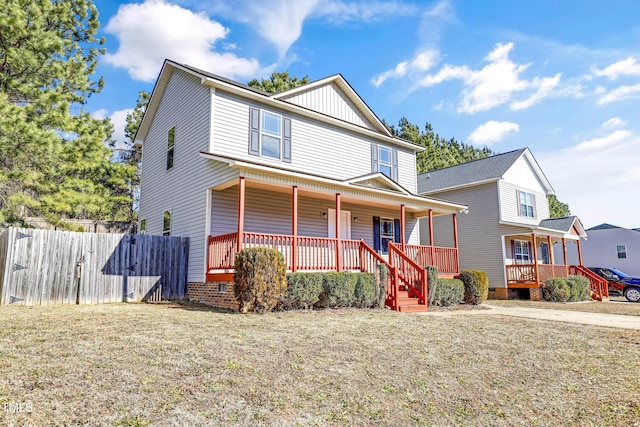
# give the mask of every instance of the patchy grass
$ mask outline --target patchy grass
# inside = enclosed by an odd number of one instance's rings
[[[622,297],[612,297],[611,301],[605,302],[592,301],[578,302],[553,302],[539,301],[517,300],[488,300],[485,304],[505,307],[513,307],[536,308],[588,312],[640,316],[640,303],[631,303]]]
[[[637,425],[640,421],[640,336],[638,332],[464,312],[446,317],[396,313],[386,310],[335,310],[242,315],[180,304],[120,304],[93,306],[35,307],[1,307],[0,317],[0,424],[145,426],[152,425],[478,425],[504,426],[519,425]],[[4,404],[29,404],[32,412],[8,413]]]

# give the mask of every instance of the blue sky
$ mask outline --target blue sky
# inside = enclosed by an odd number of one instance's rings
[[[562,201],[566,202],[587,228],[605,222],[629,228],[640,226],[640,2],[633,0],[600,1],[580,0],[405,1],[295,0],[261,0],[211,1],[192,0],[129,2],[96,0],[101,22],[100,34],[106,37],[107,54],[101,58],[97,73],[105,78],[105,90],[89,99],[86,109],[100,117],[110,116],[116,127],[116,138],[122,138],[125,114],[134,106],[139,90],[151,91],[165,57],[244,82],[256,77],[267,77],[273,71],[285,71],[315,80],[340,72],[379,117],[394,125],[403,116],[422,127],[429,121],[439,135],[502,152],[529,146]]]

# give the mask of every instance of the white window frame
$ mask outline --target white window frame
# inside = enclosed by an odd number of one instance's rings
[[[165,236],[170,236],[171,234],[172,220],[172,209],[168,209],[163,211],[162,222],[162,235]],[[166,216],[168,213],[168,229],[166,226]]]
[[[166,170],[172,170],[175,164],[175,138],[176,126],[173,126],[168,130],[167,135],[167,142],[166,165]],[[171,165],[169,165],[169,160],[171,157]]]
[[[391,148],[379,145],[378,148],[378,171],[388,177],[392,179],[393,171],[393,163],[392,158],[393,154]],[[383,162],[382,157],[382,152],[384,151],[388,153],[388,163]],[[388,167],[389,174],[384,173],[382,170],[383,167]]]
[[[146,234],[146,218],[142,218],[140,221],[140,225],[139,234]]]
[[[523,240],[519,240],[515,239],[513,240],[514,252],[514,264],[531,264],[531,246],[529,241]]]
[[[628,258],[627,249],[625,244],[618,244],[620,245],[616,245],[617,260],[618,259],[626,259]],[[622,254],[624,254],[624,256],[619,256]],[[620,249],[622,248],[623,250],[621,251]]]
[[[260,114],[261,114],[260,121],[260,145],[259,150],[261,157],[273,158],[274,159],[282,160],[283,154],[283,119],[282,115],[272,112],[267,110],[261,109]],[[263,151],[263,140],[265,136],[269,138],[273,138],[278,140],[278,152],[279,156],[277,157],[266,154]],[[271,118],[277,118],[278,122],[278,131],[275,133],[270,130],[265,129],[265,116],[271,116]]]
[[[533,193],[527,192],[522,190],[518,190],[518,205],[519,215],[523,217],[531,218],[535,218],[536,213],[535,208],[535,197]],[[523,200],[523,195],[524,197],[524,203]]]

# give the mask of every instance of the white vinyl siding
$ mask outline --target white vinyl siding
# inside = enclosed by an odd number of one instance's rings
[[[292,230],[291,223],[292,193],[283,193],[251,188],[245,188],[245,222],[244,231],[249,232],[291,235]],[[299,196],[298,203],[298,235],[312,237],[328,237],[328,215],[322,216],[330,209],[335,209],[335,202],[328,200],[316,199],[304,196]],[[222,191],[212,191],[211,235],[218,235],[237,232],[238,187],[234,186]],[[366,243],[373,247],[373,216],[393,218],[399,218],[399,210],[382,209],[349,203],[342,203],[341,210],[351,212],[351,239],[355,240],[364,239]],[[411,215],[406,215],[405,237],[407,244],[418,244],[419,237],[416,219]],[[353,217],[359,218],[356,222]]]
[[[375,129],[358,110],[352,102],[347,98],[343,94],[335,84],[331,83],[305,91],[300,92],[287,98],[286,101],[349,122],[359,126]]]
[[[199,151],[207,151],[209,143],[210,90],[206,87],[202,86],[199,79],[176,69],[172,74],[143,145],[143,153],[140,198],[140,217],[146,219],[147,234],[161,235],[163,231],[163,212],[171,206],[171,236],[190,237],[188,281],[204,282],[206,238],[205,233],[206,203],[207,188],[215,184],[215,163],[199,156]],[[168,130],[176,126],[175,140],[174,165],[171,174],[171,180],[166,178]]]
[[[371,142],[377,142],[358,134],[271,108],[266,108],[270,111],[291,118],[291,162],[285,166],[296,171],[343,180],[371,173]],[[214,128],[211,148],[208,149],[211,153],[244,159],[255,162],[257,157],[248,154],[247,143],[250,135],[249,122],[250,107],[265,108],[257,104],[249,104],[238,98],[217,90],[213,123]],[[393,147],[398,153],[398,183],[411,192],[416,192],[416,172],[415,153],[411,150],[399,146]],[[259,161],[269,166],[284,167],[281,160],[260,157]]]
[[[507,222],[520,223],[528,225],[537,225],[541,219],[549,218],[549,210],[547,198],[544,193],[532,191],[531,189],[519,187],[511,183],[503,181],[499,181],[498,186],[500,191],[501,211],[501,220]],[[534,217],[529,217],[520,215],[520,208],[519,191],[524,191],[530,193],[534,196]]]

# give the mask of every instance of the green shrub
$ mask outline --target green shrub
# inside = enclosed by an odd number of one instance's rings
[[[290,273],[286,275],[288,285],[287,294],[281,299],[280,304],[283,309],[306,309],[310,308],[320,300],[320,295],[323,289],[323,273]]]
[[[548,301],[561,302],[566,301],[570,298],[569,287],[564,278],[552,278],[545,281],[545,285],[543,288],[543,298]]]
[[[569,301],[582,301],[590,299],[590,282],[588,278],[583,276],[579,276],[569,276],[566,278],[566,282],[569,289]]]
[[[458,279],[449,279],[439,278],[436,282],[435,286],[431,286],[429,292],[429,298],[430,304],[437,306],[447,306],[460,303],[463,301],[465,289],[463,282]]]
[[[488,294],[489,282],[487,274],[483,271],[479,270],[463,270],[463,272],[468,272],[474,275],[477,284],[480,303],[485,302],[488,298]]]
[[[357,275],[350,272],[330,272],[324,274],[323,281],[323,291],[320,297],[320,300],[317,305],[321,307],[349,307],[353,305],[355,301],[355,289],[357,282]]]
[[[376,286],[376,297],[375,306],[378,308],[384,308],[386,303],[388,285],[389,269],[386,264],[379,264],[378,269],[377,281]]]
[[[475,275],[468,271],[462,271],[456,278],[462,281],[464,285],[464,297],[463,301],[467,304],[478,305],[480,302],[479,291]]]
[[[371,273],[356,273],[357,281],[354,293],[355,293],[355,306],[363,308],[370,308],[374,306],[377,300],[376,297],[377,285],[375,275]]]
[[[243,313],[251,311],[262,313],[272,310],[286,293],[287,289],[285,261],[283,255],[275,250],[267,248],[249,248],[241,251],[237,254],[235,259],[234,292],[239,304],[239,311]]]
[[[436,295],[432,291],[437,285],[438,275],[438,271],[436,266],[425,266],[424,269],[426,270],[427,276],[428,293],[429,305],[433,304],[432,298]]]

